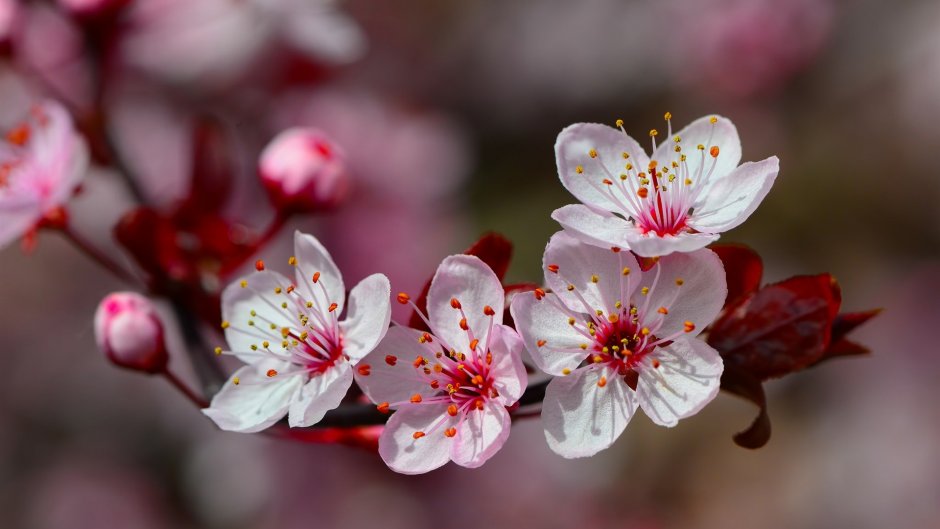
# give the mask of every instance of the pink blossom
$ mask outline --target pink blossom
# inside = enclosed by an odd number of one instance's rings
[[[75,191],[85,174],[88,164],[88,150],[85,142],[74,129],[73,122],[67,111],[58,103],[47,101],[31,110],[28,120],[7,135],[7,142],[0,145],[0,247],[5,246],[35,227],[47,216],[65,204]]]
[[[259,174],[264,185],[276,206],[287,209],[305,211],[337,206],[348,193],[349,180],[343,151],[323,133],[317,129],[296,127],[281,132],[267,145],[261,154],[259,162]]]
[[[432,280],[428,297],[429,333],[403,327],[393,327],[372,354],[365,359],[355,375],[362,390],[383,410],[395,410],[379,440],[379,453],[388,466],[398,472],[409,474],[424,473],[442,466],[450,460],[464,467],[479,467],[500,449],[509,436],[510,418],[506,407],[518,401],[526,386],[526,373],[520,357],[523,346],[521,339],[510,327],[502,325],[504,290],[494,272],[476,256],[459,255],[445,258]],[[398,300],[407,302],[407,296],[400,294]]]
[[[115,9],[119,8],[131,0],[57,0],[57,3],[65,10],[76,15],[84,16],[85,15],[93,15],[106,12]]]
[[[669,132],[657,148],[655,130],[651,131],[654,152],[650,160],[638,143],[625,133],[622,121],[618,121],[618,129],[599,124],[581,123],[569,126],[560,133],[555,146],[558,171],[563,185],[583,203],[560,208],[551,214],[570,234],[587,243],[609,248],[621,247],[647,257],[697,250],[718,239],[721,233],[740,225],[753,213],[773,185],[779,169],[779,160],[774,156],[759,162],[749,162],[739,166],[741,147],[737,131],[729,119],[718,117],[707,117],[697,120],[673,136],[668,113]]]
[[[556,376],[547,387],[542,414],[547,442],[556,453],[569,458],[590,456],[612,445],[640,406],[657,425],[670,426],[702,409],[718,393],[723,364],[718,352],[696,337],[720,312],[727,292],[723,266],[715,253],[705,249],[689,253],[677,253],[659,259],[651,270],[643,273],[631,253],[589,246],[562,231],[552,236],[544,254],[545,282],[554,292],[543,295],[519,294],[512,299],[511,314],[533,360],[544,372]]]
[[[118,292],[109,295],[101,301],[95,315],[94,324],[96,339],[99,348],[113,363],[122,367],[149,372],[160,372],[165,368],[168,359],[162,323],[153,305],[147,298],[132,292]]]
[[[295,270],[294,282],[276,272],[266,270],[263,262],[257,262],[258,272],[244,278],[227,287],[222,295],[223,328],[230,350],[217,349],[217,353],[234,355],[248,365],[237,370],[204,411],[221,429],[245,432],[259,431],[272,425],[287,414],[290,426],[310,426],[320,421],[326,412],[339,405],[353,381],[352,368],[377,345],[387,331],[390,318],[390,285],[384,274],[374,274],[364,279],[351,290],[344,321],[339,321],[347,298],[342,276],[326,249],[312,236],[295,231],[294,242],[295,257],[289,260]]]

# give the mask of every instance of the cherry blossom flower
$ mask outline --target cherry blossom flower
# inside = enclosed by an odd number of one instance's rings
[[[293,127],[278,134],[262,151],[259,162],[259,172],[261,180],[275,205],[285,209],[307,211],[336,206],[346,197],[350,184],[343,151],[323,133],[317,129],[302,127]]]
[[[31,109],[28,120],[9,132],[5,143],[0,144],[0,249],[37,226],[46,216],[54,214],[72,196],[88,168],[88,150],[84,139],[75,131],[71,117],[61,105],[51,101],[47,101]]]
[[[609,248],[620,247],[647,257],[697,250],[718,239],[720,234],[741,224],[751,215],[769,191],[778,173],[779,161],[775,156],[759,162],[749,162],[739,166],[741,147],[736,129],[729,119],[718,117],[707,117],[697,120],[674,136],[671,129],[671,115],[666,113],[669,139],[656,147],[657,130],[649,131],[653,141],[653,154],[650,160],[638,143],[625,133],[621,119],[617,123],[620,130],[600,124],[581,123],[569,126],[560,133],[555,145],[558,170],[563,185],[584,204],[569,205],[554,211],[552,215],[570,234],[587,243]]]
[[[551,238],[544,255],[546,285],[552,289],[552,293],[519,294],[512,299],[511,314],[537,367],[554,377],[547,387],[542,414],[547,441],[554,451],[568,458],[590,456],[610,446],[625,428],[639,405],[655,424],[670,426],[702,409],[718,393],[723,364],[718,352],[696,337],[719,313],[728,290],[722,264],[715,253],[707,249],[661,257],[649,271],[643,273],[631,253],[589,246],[561,231]]]
[[[96,339],[99,348],[111,362],[122,367],[153,373],[164,370],[168,361],[168,355],[164,338],[163,325],[152,302],[143,296],[132,292],[117,292],[109,295],[101,301],[95,315],[94,324]]]
[[[495,454],[509,437],[510,417],[506,407],[518,401],[526,386],[526,372],[521,360],[522,340],[510,327],[502,325],[504,292],[499,280],[490,268],[475,256],[457,255],[446,258],[439,267],[432,281],[428,296],[428,332],[394,326],[375,350],[357,369],[356,380],[362,389],[383,411],[394,410],[379,441],[379,453],[388,466],[398,472],[409,474],[424,473],[442,466],[450,460],[464,467],[478,467]],[[399,294],[399,302],[411,303],[406,294]]]
[[[342,276],[325,248],[312,236],[295,231],[294,244],[295,256],[288,261],[296,268],[294,282],[276,272],[266,270],[262,260],[255,263],[258,271],[227,287],[222,294],[223,327],[230,350],[216,349],[216,353],[234,355],[248,365],[237,370],[204,411],[223,430],[247,432],[259,431],[272,425],[287,414],[290,426],[310,426],[320,421],[326,412],[338,406],[353,381],[353,367],[375,347],[386,333],[390,319],[390,284],[383,274],[374,274],[364,279],[350,291],[345,320],[339,321],[347,298]]]

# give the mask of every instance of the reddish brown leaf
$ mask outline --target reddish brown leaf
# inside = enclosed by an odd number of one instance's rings
[[[760,286],[763,269],[762,261],[759,255],[748,246],[740,244],[715,244],[708,247],[717,253],[724,266],[726,274],[728,287],[728,295],[724,306],[729,306],[744,296],[757,291]]]
[[[838,314],[835,319],[832,326],[832,336],[831,340],[833,344],[837,343],[844,338],[847,334],[868,321],[882,312],[882,308],[865,311]]]
[[[477,256],[492,269],[498,278],[502,281],[508,269],[511,260],[513,249],[512,243],[502,235],[494,232],[485,234],[463,253],[469,255]],[[415,305],[426,312],[427,297],[431,281],[429,278],[419,296],[415,301]],[[421,330],[430,331],[417,313],[413,313],[409,322],[410,327]]]
[[[771,425],[767,409],[766,399],[761,382],[754,377],[739,369],[732,367],[726,367],[721,378],[721,388],[726,391],[739,396],[755,404],[760,411],[747,429],[736,434],[733,438],[736,444],[745,448],[756,449],[762,447],[769,441],[771,434]]]
[[[707,341],[722,354],[726,365],[743,371],[760,380],[781,376],[804,368],[818,361],[829,346],[833,323],[841,302],[841,293],[835,280],[828,273],[815,276],[799,276],[765,287],[731,305],[713,326]]]

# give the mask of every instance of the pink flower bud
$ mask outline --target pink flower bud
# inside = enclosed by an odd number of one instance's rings
[[[264,148],[259,161],[259,175],[275,206],[292,211],[307,211],[337,206],[347,195],[349,184],[344,153],[321,131],[311,128],[291,128],[280,133]]]
[[[163,327],[151,301],[141,295],[130,292],[119,292],[108,295],[98,306],[94,322],[96,338],[99,348],[112,363],[125,368],[153,373],[164,371],[168,358],[164,340]]]

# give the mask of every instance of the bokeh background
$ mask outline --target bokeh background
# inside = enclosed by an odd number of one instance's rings
[[[940,324],[940,180],[936,165],[940,131],[940,4],[933,0],[681,0],[351,1],[303,17],[305,0],[130,0],[119,37],[105,43],[120,65],[104,100],[116,136],[153,204],[168,204],[186,194],[192,120],[207,113],[224,121],[237,144],[239,194],[227,213],[257,226],[273,215],[253,175],[257,153],[277,131],[295,124],[315,125],[330,133],[348,152],[355,188],[347,205],[332,215],[292,223],[325,239],[350,282],[378,270],[391,276],[394,290],[417,290],[443,256],[459,251],[488,229],[503,232],[517,245],[510,280],[538,280],[541,251],[556,227],[548,213],[572,200],[556,179],[552,146],[557,133],[570,122],[625,120],[628,131],[640,139],[670,111],[677,126],[711,112],[729,116],[740,130],[746,161],[779,155],[783,167],[774,189],[748,223],[722,237],[754,246],[765,258],[766,280],[827,271],[839,277],[849,311],[885,306],[886,312],[854,335],[874,350],[872,357],[838,361],[768,384],[774,435],[767,447],[753,452],[736,447],[729,437],[752,420],[752,405],[725,394],[696,416],[667,431],[638,415],[614,447],[588,460],[566,461],[548,451],[538,420],[517,422],[506,447],[479,471],[449,466],[422,477],[397,476],[368,451],[220,432],[163,380],[116,369],[96,351],[92,329],[93,309],[104,294],[121,287],[55,234],[43,234],[31,255],[13,246],[0,253],[0,524],[3,528],[84,529],[381,527],[385,529],[554,527],[637,528],[934,528],[940,526],[940,355],[934,334]],[[0,1],[0,37],[14,44],[0,63],[0,121],[6,129],[30,100],[51,95],[81,109],[95,93],[80,24],[69,12],[85,1],[22,2]],[[113,173],[96,167],[72,209],[80,230],[112,251],[108,227],[133,203]],[[289,256],[289,238],[281,236],[263,251],[273,263]],[[177,343],[172,366],[188,378],[193,374]]]

